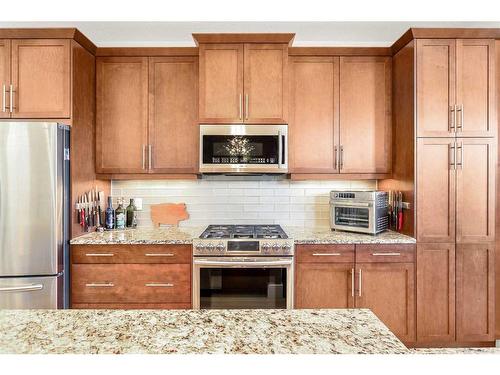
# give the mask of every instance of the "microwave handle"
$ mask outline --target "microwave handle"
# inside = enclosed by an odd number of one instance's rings
[[[283,166],[283,161],[282,159],[283,151],[282,132],[280,131],[278,131],[278,168],[282,168]]]

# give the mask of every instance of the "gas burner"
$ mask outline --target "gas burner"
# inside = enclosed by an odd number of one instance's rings
[[[221,239],[229,238],[242,239],[250,239],[254,238],[259,239],[284,239],[289,238],[279,225],[209,225],[199,238],[204,238],[208,239],[212,238]]]

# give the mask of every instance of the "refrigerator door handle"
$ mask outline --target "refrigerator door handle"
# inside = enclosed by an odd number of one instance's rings
[[[18,291],[22,292],[35,291],[44,289],[42,284],[31,284],[29,285],[14,286],[4,287],[0,287],[0,292],[18,292]]]

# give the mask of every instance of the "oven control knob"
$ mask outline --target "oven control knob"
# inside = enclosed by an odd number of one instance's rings
[[[212,244],[208,244],[205,248],[208,252],[213,252],[215,248],[216,247]]]
[[[202,252],[204,249],[205,248],[203,244],[198,244],[196,245],[196,249],[198,252]]]
[[[282,245],[282,251],[283,249],[286,253],[290,252],[291,248],[290,244],[286,243]]]
[[[224,244],[221,242],[219,243],[218,243],[216,247],[217,251],[222,253],[223,251],[224,253],[225,248]]]
[[[279,244],[277,243],[275,243],[272,247],[274,252],[278,252],[280,249],[281,248]]]
[[[268,253],[271,247],[269,243],[263,243],[262,246],[262,250],[265,252],[263,253]]]

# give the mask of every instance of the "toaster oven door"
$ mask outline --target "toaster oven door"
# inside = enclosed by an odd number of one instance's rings
[[[373,216],[374,217],[373,205],[369,203],[331,203],[331,227],[335,229],[353,231],[365,233],[375,233]]]

